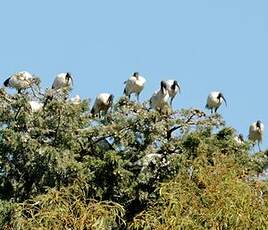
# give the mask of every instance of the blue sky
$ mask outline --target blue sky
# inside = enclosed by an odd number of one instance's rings
[[[228,123],[246,136],[249,124],[258,119],[262,120],[268,129],[268,107],[267,103],[268,69],[268,2],[264,0],[253,1],[245,0],[172,0],[163,1],[157,0],[137,0],[133,1],[119,0],[78,1],[59,0],[55,1],[49,0],[44,1],[28,0],[21,1],[10,0],[0,2],[1,41],[0,46],[0,77],[3,81],[9,75],[17,71],[26,70],[41,76],[43,88],[49,87],[57,73],[69,71],[75,76],[75,83],[73,94],[79,94],[83,97],[94,99],[99,92],[111,92],[117,97],[121,96],[123,91],[123,83],[133,71],[138,71],[148,80],[141,96],[141,100],[147,100],[159,86],[160,79],[176,79],[180,82],[183,93],[174,100],[175,109],[194,107],[204,108],[208,93],[213,90],[221,90],[228,101],[228,107],[218,109]],[[264,142],[263,147],[268,148],[268,135]]]

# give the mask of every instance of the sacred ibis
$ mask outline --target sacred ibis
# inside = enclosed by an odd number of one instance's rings
[[[260,147],[260,143],[262,143],[264,132],[264,124],[259,120],[255,122],[250,125],[249,130],[249,137],[248,135],[249,140],[250,140],[255,144],[256,140],[257,141],[259,149],[259,151],[261,151]]]
[[[139,72],[134,72],[132,76],[126,81],[124,82],[125,86],[124,90],[124,94],[130,99],[132,93],[135,93],[137,98],[137,101],[139,101],[139,96],[144,87],[144,85],[146,81],[147,80],[138,73]]]
[[[92,108],[91,112],[93,115],[98,114],[99,114],[100,117],[100,112],[103,111],[105,113],[107,113],[108,109],[112,106],[114,96],[112,94],[106,93],[101,93],[96,97],[95,102]]]
[[[77,105],[81,103],[81,99],[79,95],[77,95],[73,97],[68,100],[70,103]]]
[[[165,82],[167,86],[168,94],[169,92],[170,102],[170,106],[172,106],[173,99],[174,99],[178,92],[179,92],[180,94],[181,90],[180,86],[176,80],[166,80]]]
[[[169,94],[167,89],[167,85],[165,81],[161,81],[160,88],[159,90],[154,92],[154,93],[150,99],[150,108],[153,109],[157,110],[161,112],[164,108],[169,106],[168,103],[169,98]]]
[[[73,78],[71,74],[67,72],[68,73],[61,73],[56,76],[52,85],[52,89],[58,90],[59,89],[65,88],[69,88],[73,86]]]
[[[7,79],[4,82],[4,86],[7,87],[14,88],[19,92],[17,93],[21,93],[22,90],[25,89],[29,88],[35,84],[38,85],[39,83],[39,79],[35,77],[30,73],[26,71],[20,71],[22,72],[18,72],[12,75]]]
[[[43,103],[36,101],[33,100],[28,102],[30,106],[31,110],[32,113],[33,111],[33,113],[41,111],[43,109],[44,103]]]
[[[240,135],[236,135],[234,138],[234,140],[235,140],[238,145],[239,143],[239,145],[244,143],[245,142],[243,134],[238,134]]]
[[[211,110],[211,113],[213,113],[213,108],[214,110],[215,114],[216,113],[218,109],[221,105],[224,100],[226,107],[227,105],[227,103],[225,98],[221,92],[215,91],[216,92],[211,92],[208,96],[207,101],[206,108]]]

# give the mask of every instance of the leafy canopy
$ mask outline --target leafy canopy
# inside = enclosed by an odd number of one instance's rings
[[[209,116],[197,109],[183,109],[179,111],[167,111],[163,114],[148,110],[147,105],[132,102],[123,97],[118,100],[107,114],[97,118],[90,114],[89,103],[85,100],[75,104],[65,99],[67,91],[49,99],[46,94],[37,96],[31,93],[10,95],[2,88],[0,94],[0,196],[3,213],[0,225],[24,229],[92,229],[113,229],[127,228],[142,229],[193,228],[199,229],[214,228],[227,229],[231,227],[243,229],[259,225],[266,226],[267,202],[265,195],[265,183],[255,181],[253,176],[262,170],[266,162],[266,156],[262,153],[253,157],[249,153],[249,143],[239,144],[234,140],[234,129],[226,127],[220,115]],[[33,113],[28,102],[33,99],[44,103],[43,109]]]

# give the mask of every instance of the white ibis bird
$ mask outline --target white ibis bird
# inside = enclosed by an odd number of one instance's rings
[[[108,109],[112,106],[114,96],[112,94],[106,93],[101,93],[96,97],[95,102],[92,108],[91,112],[93,115],[98,114],[99,114],[100,117],[100,112],[103,111],[105,113],[107,113]]]
[[[256,140],[258,143],[258,147],[260,152],[261,151],[260,147],[260,143],[262,143],[262,141],[264,133],[264,124],[259,120],[255,122],[250,125],[249,130],[249,137],[248,135],[249,140],[250,140],[255,144]]]
[[[221,92],[215,91],[216,92],[211,92],[208,96],[207,101],[206,108],[211,110],[211,113],[213,113],[213,108],[214,110],[215,114],[216,113],[218,109],[221,105],[224,100],[226,107],[227,105],[227,103],[225,98]]]
[[[29,88],[35,84],[38,84],[39,82],[39,80],[30,73],[26,71],[20,71],[22,72],[18,72],[10,76],[9,78],[4,81],[4,86],[7,87],[13,88],[17,89],[18,93],[21,93],[22,90],[25,89]]]
[[[141,166],[141,171],[144,171],[152,162],[152,164],[156,164],[158,160],[160,163],[162,156],[163,155],[156,153],[150,153],[152,154],[148,154],[143,157],[135,162],[134,161],[134,165]]]
[[[73,86],[73,78],[71,74],[67,72],[68,73],[61,73],[56,76],[52,85],[52,89],[58,90],[59,89],[65,88],[69,88]]]
[[[81,103],[81,99],[79,95],[77,95],[73,97],[68,100],[70,103],[77,105]]]
[[[130,99],[132,93],[135,93],[137,98],[137,101],[139,101],[139,96],[144,87],[144,85],[146,81],[147,80],[138,73],[139,72],[134,72],[132,76],[126,81],[124,82],[125,86],[124,90],[124,94]]]
[[[33,100],[28,102],[30,106],[31,110],[32,113],[33,111],[33,113],[41,111],[43,109],[44,103],[43,103],[36,101]]]
[[[167,86],[168,94],[169,92],[170,102],[170,106],[172,106],[172,104],[173,100],[179,91],[179,94],[181,90],[180,86],[176,80],[166,80],[165,82]]]
[[[239,143],[239,145],[244,143],[245,142],[244,137],[242,134],[237,135],[239,136],[236,135],[234,138],[234,140],[235,140],[238,145]]]
[[[160,90],[154,92],[154,93],[150,99],[150,108],[161,111],[167,106],[169,106],[168,102],[169,98],[169,94],[167,88],[167,83],[166,85],[165,81],[161,81],[160,88]]]

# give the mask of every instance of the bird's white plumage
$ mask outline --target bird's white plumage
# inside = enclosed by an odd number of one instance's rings
[[[172,85],[174,85],[175,80],[166,80],[165,82],[167,86],[167,91],[168,89],[169,95],[172,99],[173,98],[177,95],[178,92],[180,92],[180,89],[176,84],[175,87],[176,88],[172,89]]]
[[[17,90],[24,89],[31,87],[34,82],[33,81],[34,78],[32,74],[26,71],[22,71],[14,74],[9,77],[8,86],[9,87],[11,87],[17,89]]]
[[[218,91],[215,91],[211,92],[208,96],[207,101],[206,108],[210,109],[211,111],[215,110],[216,113],[217,110],[221,105],[224,101],[226,99],[224,99],[222,94],[220,94],[222,93]]]
[[[102,111],[107,112],[110,107],[111,107],[112,103],[112,101],[110,101],[110,98],[113,97],[110,93],[100,93],[96,98],[93,106],[92,111],[93,114],[97,114],[101,112]]]
[[[69,73],[61,73],[56,76],[52,85],[52,89],[58,90],[59,89],[67,87],[72,87],[72,80],[70,79],[68,79],[67,74]],[[71,77],[72,79],[72,76]]]
[[[216,108],[220,106],[222,104],[223,100],[222,98],[218,99],[218,96],[220,92],[216,91],[215,92],[211,92],[208,96],[207,100],[207,104],[209,109]]]
[[[161,154],[153,153],[151,154],[145,155],[145,156],[135,162],[134,161],[134,165],[142,166],[141,172],[142,171],[144,171],[147,167],[148,169],[149,164],[152,163],[156,164],[156,162],[161,160],[162,156]]]
[[[139,75],[137,76],[131,76],[125,83],[125,87],[124,92],[126,96],[130,97],[132,93],[135,93],[137,97],[138,97],[141,92],[144,88],[144,84],[146,83],[146,79],[143,77]]]
[[[243,139],[239,136],[237,134],[234,138],[234,141],[238,144],[240,145],[244,143]]]
[[[253,141],[254,142],[258,141],[258,143],[261,143],[263,138],[264,132],[264,124],[262,123],[260,123],[260,127],[257,127],[257,122],[255,122],[251,124],[249,128],[249,140]]]
[[[69,99],[68,101],[71,102],[71,103],[76,105],[81,103],[81,99],[79,95],[76,95],[76,96]]]
[[[162,111],[166,106],[170,106],[168,104],[169,97],[169,94],[167,89],[163,88],[163,90],[161,89],[157,91],[156,90],[150,99],[150,107],[153,109]]]
[[[180,94],[180,87],[177,81],[175,80],[168,80],[164,81],[166,85],[169,95],[170,99],[170,106],[172,106],[172,104],[173,100],[179,91]]]
[[[29,101],[29,102],[31,109],[31,110],[33,113],[41,111],[44,105],[43,103],[36,101]]]

